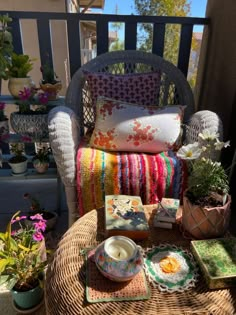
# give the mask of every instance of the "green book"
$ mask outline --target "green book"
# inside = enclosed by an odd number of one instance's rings
[[[210,289],[215,289],[224,288],[236,285],[236,238],[232,237],[233,238],[223,238],[215,239],[201,240],[191,241],[191,248],[194,256],[199,264],[203,274]]]
[[[107,195],[105,198],[105,224],[107,236],[120,235],[126,236],[132,239],[143,239],[149,236],[149,226],[145,214],[144,209],[141,198],[139,196],[121,195]]]

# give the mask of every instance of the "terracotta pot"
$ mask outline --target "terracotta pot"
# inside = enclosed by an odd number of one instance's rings
[[[33,165],[37,172],[42,174],[46,172],[47,172],[49,165],[49,163],[47,162],[40,162],[39,160],[35,160],[34,162],[33,160]]]
[[[10,116],[10,122],[12,127],[15,132],[23,136],[27,136],[32,138],[35,140],[39,139],[40,140],[44,138],[48,138],[48,115],[47,113],[43,114],[33,114],[35,115],[27,114],[21,114],[17,112],[13,112]]]
[[[48,93],[48,100],[56,100],[58,97],[58,92],[62,89],[62,85],[60,81],[56,82],[58,83],[52,84],[48,83],[42,84],[44,83],[40,82],[40,87],[44,92]]]
[[[203,207],[191,203],[189,199],[185,195],[183,201],[183,206],[182,223],[184,230],[190,233],[194,238],[201,239],[220,237],[224,235],[228,228],[230,217],[231,207],[230,209],[231,203],[231,197],[229,194],[227,197],[227,201],[224,206],[214,207],[213,208]]]
[[[23,90],[25,88],[23,87],[30,88],[35,87],[35,83],[33,81],[31,77],[26,77],[28,78],[10,78],[8,83],[8,87],[9,91],[13,97],[14,96],[15,98],[19,98],[19,91]]]

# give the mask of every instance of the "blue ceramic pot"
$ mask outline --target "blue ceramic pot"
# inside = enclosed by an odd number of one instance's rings
[[[42,301],[44,292],[42,288],[38,285],[38,286],[28,291],[22,292],[16,291],[12,289],[11,292],[13,299],[17,307],[24,309],[28,309],[32,308],[38,304]]]

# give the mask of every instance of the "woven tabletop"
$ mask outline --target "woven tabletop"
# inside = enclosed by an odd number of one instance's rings
[[[85,314],[104,315],[120,314],[125,315],[146,314],[144,315],[187,314],[214,314],[231,315],[236,314],[236,289],[232,288],[219,290],[207,290],[207,286],[202,276],[197,283],[196,287],[184,292],[170,293],[162,293],[150,284],[151,292],[151,298],[147,300],[98,303],[91,304],[86,301],[85,291],[86,275],[84,256],[80,250],[95,246],[100,243],[105,239],[104,230],[104,209],[100,209],[91,211],[82,217],[66,232],[59,245],[54,255],[53,261],[49,264],[46,277],[46,304],[47,314],[52,315],[81,315]],[[151,231],[150,237],[146,240],[138,243],[145,248],[162,243],[169,243],[189,249],[190,241],[183,238],[178,225],[174,225],[173,230],[154,228],[152,225],[153,218],[156,207],[154,204],[150,206],[145,206],[145,210],[149,223]]]

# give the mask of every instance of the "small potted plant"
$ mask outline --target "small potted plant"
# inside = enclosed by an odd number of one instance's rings
[[[229,141],[225,143],[220,141],[218,134],[213,133],[206,129],[201,134],[200,132],[198,142],[181,147],[177,153],[177,156],[182,159],[187,161],[189,169],[188,185],[184,196],[182,222],[184,229],[197,239],[220,237],[224,235],[228,227],[230,216],[231,197],[229,194],[229,182],[227,174],[220,162],[216,162],[215,158],[219,156],[218,152],[229,145]]]
[[[8,120],[7,116],[6,116],[4,111],[5,107],[5,103],[1,102],[0,103],[0,139],[1,141],[2,137],[7,137],[5,136],[9,135],[9,129]]]
[[[53,229],[56,224],[58,216],[56,212],[52,211],[46,211],[40,204],[40,203],[37,198],[36,198],[32,195],[28,193],[24,193],[23,198],[28,202],[30,206],[30,210],[27,215],[26,222],[28,225],[32,225],[33,223],[32,216],[41,215],[42,217],[46,222],[46,231],[49,231]]]
[[[27,136],[32,138],[36,140],[40,140],[48,137],[48,117],[49,107],[47,106],[48,102],[48,97],[47,93],[42,92],[35,88],[30,88],[24,87],[23,90],[19,91],[19,100],[16,101],[16,105],[18,105],[19,111],[11,113],[10,118],[11,125],[14,131],[19,134],[23,136]],[[32,105],[36,106],[36,109],[31,109]]]
[[[9,79],[8,86],[8,88],[12,96],[16,97],[14,98],[19,98],[19,91],[23,90],[25,86],[26,87],[31,88],[36,86],[29,75],[29,73],[33,68],[33,61],[28,55],[22,54],[17,54],[13,52],[11,60],[11,64],[8,68],[7,75]]]
[[[22,153],[24,153],[24,144],[22,143],[11,143],[10,146],[10,150],[13,155],[8,161],[8,163],[12,169],[12,175],[15,176],[24,175],[27,171],[27,164],[28,160],[26,156]],[[31,141],[31,139],[27,137],[22,137],[22,141],[27,142]]]
[[[36,305],[43,301],[43,290],[44,270],[47,263],[47,259],[45,243],[43,233],[46,228],[46,222],[41,216],[31,217],[34,223],[30,228],[23,224],[27,216],[19,216],[20,212],[19,210],[12,218],[8,225],[5,233],[0,233],[0,280],[1,284],[6,284],[12,295],[14,303],[14,307],[18,310],[28,310],[36,307]]]
[[[44,146],[45,147],[40,148],[33,158],[32,160],[34,168],[36,169],[38,173],[45,173],[47,170],[49,166],[50,159],[51,149]]]
[[[62,86],[61,82],[58,78],[52,67],[47,63],[43,65],[42,65],[40,69],[42,74],[42,79],[40,82],[40,87],[43,91],[48,93],[48,96],[49,100],[56,100],[58,97],[58,92],[61,90]]]
[[[10,33],[8,24],[13,20],[7,15],[0,15],[0,79],[4,79],[5,81],[8,77],[7,70],[10,67],[11,63],[11,57],[13,52],[12,37],[11,33]]]

